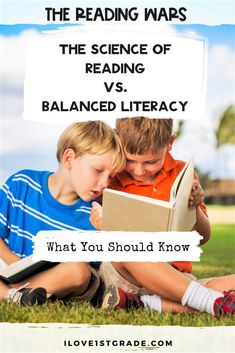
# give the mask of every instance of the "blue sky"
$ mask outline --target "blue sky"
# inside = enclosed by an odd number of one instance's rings
[[[234,50],[235,48],[235,26],[230,24],[217,25],[213,26],[201,24],[176,24],[171,26],[178,32],[183,33],[194,32],[203,37],[208,38],[208,45],[216,45],[220,44],[227,45]],[[0,34],[6,36],[12,36],[19,35],[23,32],[29,30],[35,30],[39,32],[47,30],[55,30],[60,29],[63,27],[68,27],[72,26],[74,27],[74,23],[66,24],[35,24],[29,23],[27,24],[14,24],[10,25],[4,24],[0,24]],[[80,24],[75,24],[76,25]]]

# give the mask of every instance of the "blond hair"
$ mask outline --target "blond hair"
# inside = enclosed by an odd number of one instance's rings
[[[170,141],[172,135],[173,123],[173,119],[152,119],[144,117],[135,117],[131,118],[122,118],[116,120],[116,130],[120,138],[127,153],[134,154],[143,155],[147,153],[155,154],[162,148],[166,146]]]
[[[118,172],[125,168],[125,156],[120,139],[114,130],[102,121],[88,121],[84,122],[75,123],[71,125],[64,131],[60,137],[57,145],[57,149],[56,156],[59,163],[61,162],[65,151],[70,148],[74,150],[76,157],[86,154],[102,154],[109,151],[113,151],[113,171]]]

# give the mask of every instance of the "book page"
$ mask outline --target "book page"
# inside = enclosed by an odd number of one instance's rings
[[[170,216],[172,210],[170,204],[166,202],[162,202],[162,205],[157,205],[157,203],[152,201],[159,201],[144,197],[140,197],[122,192],[107,189],[104,193],[103,200],[103,209],[102,230],[111,231],[167,231],[169,226]]]
[[[29,256],[13,263],[5,268],[1,273],[3,276],[7,277],[12,275],[23,270],[29,266],[30,265],[34,263],[32,256]]]
[[[121,197],[126,197],[130,199],[137,200],[138,200],[152,204],[155,204],[163,207],[167,207],[169,208],[173,206],[174,205],[169,202],[165,201],[156,199],[150,197],[133,194],[128,193],[110,189],[106,188],[108,189],[105,189],[105,193],[111,193],[114,195],[118,195]]]
[[[196,221],[196,212],[195,208],[189,208],[188,205],[189,199],[191,192],[193,184],[194,176],[194,169],[193,162],[191,161],[186,165],[186,169],[184,169],[184,174],[178,186],[177,194],[176,196],[173,216],[172,225],[172,229],[170,230],[177,231],[186,231],[191,230]]]
[[[8,267],[7,263],[0,258],[0,274]]]
[[[172,186],[170,194],[170,200],[171,204],[175,204],[175,202],[179,187],[182,179],[185,173],[187,168],[188,168],[189,163],[194,163],[191,161],[187,163],[186,163],[182,170],[181,171],[176,178]]]

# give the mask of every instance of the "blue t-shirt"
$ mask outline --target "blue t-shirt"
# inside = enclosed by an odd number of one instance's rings
[[[40,230],[95,230],[89,220],[92,204],[92,202],[86,202],[80,199],[72,205],[64,205],[57,201],[50,193],[48,187],[48,178],[51,173],[47,171],[22,170],[9,178],[5,183],[0,190],[0,236],[5,242],[11,251],[22,258],[32,254],[32,239]]]

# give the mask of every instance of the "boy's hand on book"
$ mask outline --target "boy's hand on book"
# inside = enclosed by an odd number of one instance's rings
[[[189,200],[189,207],[193,207],[197,208],[204,200],[204,192],[198,180],[194,180],[194,182],[191,193]]]
[[[101,230],[102,224],[102,207],[99,203],[95,202],[93,202],[92,205],[91,215],[89,219],[91,223],[94,227],[97,230]]]

